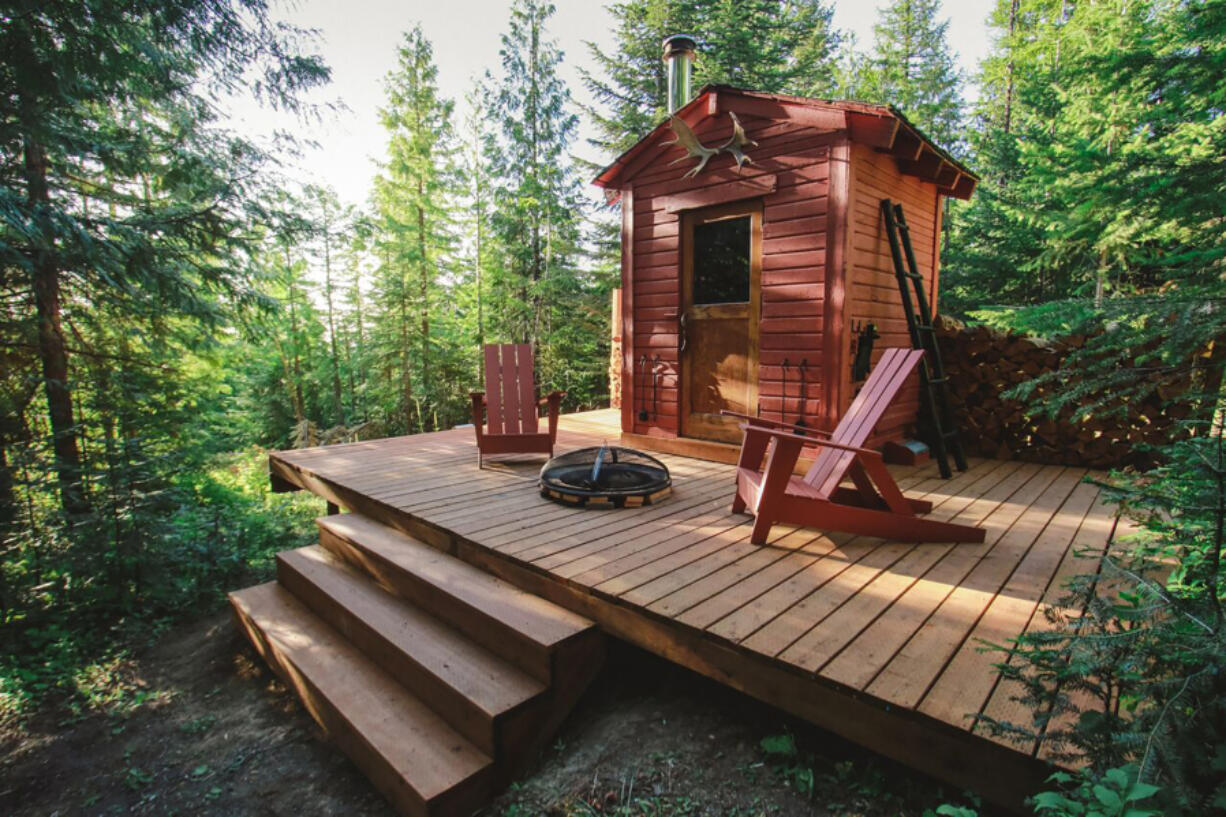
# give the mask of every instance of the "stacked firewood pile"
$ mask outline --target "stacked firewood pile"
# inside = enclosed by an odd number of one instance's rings
[[[1173,397],[1166,388],[1128,408],[1124,414],[1085,414],[1068,412],[1054,419],[1036,411],[1033,417],[1022,403],[1002,395],[1018,384],[1059,368],[1068,352],[1085,344],[1085,336],[1071,336],[1049,343],[980,326],[966,327],[952,319],[937,317],[938,340],[949,379],[951,402],[968,455],[1097,468],[1152,465],[1152,454],[1146,451],[1146,444],[1159,444],[1169,439],[1173,425],[1188,415],[1184,404],[1170,405],[1165,398]]]

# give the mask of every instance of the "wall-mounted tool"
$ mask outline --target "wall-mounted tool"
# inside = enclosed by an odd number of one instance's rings
[[[659,355],[656,355],[653,361],[652,369],[653,373],[653,379],[652,400],[653,408],[652,412],[653,420],[658,420],[659,412],[658,394],[660,377],[660,363],[661,359]]]
[[[790,368],[790,364],[789,359],[785,357],[781,364],[781,383],[782,393],[780,415],[780,420],[786,421],[788,391],[787,387],[788,375]]]
[[[649,419],[649,415],[647,410],[646,381],[646,376],[648,361],[647,355],[643,354],[639,360],[636,395],[639,405],[638,420],[646,423]]]
[[[807,371],[808,365],[807,358],[803,358],[799,368],[800,394],[798,404],[798,418],[795,425],[803,429],[807,426],[805,416],[807,381]],[[797,434],[803,436],[805,432],[797,430]]]
[[[852,328],[856,335],[853,341],[854,353],[851,378],[854,383],[866,379],[872,368],[872,356],[874,341],[880,336],[874,323],[870,322],[866,324],[856,323]]]

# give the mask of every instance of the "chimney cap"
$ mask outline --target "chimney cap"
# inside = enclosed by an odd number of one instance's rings
[[[697,50],[697,43],[695,38],[689,35],[681,34],[674,34],[664,39],[662,44],[664,51],[663,58],[667,60],[676,54],[688,52],[692,54]]]

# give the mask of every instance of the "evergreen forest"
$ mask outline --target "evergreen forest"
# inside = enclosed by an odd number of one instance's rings
[[[309,123],[333,114],[303,100],[330,79],[309,32],[274,23],[267,0],[8,0],[0,14],[0,534],[0,717],[15,722],[51,696],[87,704],[94,669],[186,616],[222,607],[225,591],[271,574],[272,555],[309,537],[318,501],[268,492],[266,451],[438,430],[469,422],[469,392],[479,387],[482,343],[534,343],[541,388],[566,391],[565,412],[609,405],[610,295],[619,282],[618,214],[584,190],[598,168],[574,158],[581,146],[611,160],[666,118],[662,38],[692,32],[700,43],[694,84],[723,83],[756,90],[892,104],[983,179],[971,201],[949,203],[942,241],[942,312],[954,318],[1049,338],[1075,334],[1088,339],[1063,369],[1017,389],[1035,412],[1109,413],[1157,390],[1181,420],[1180,433],[1155,451],[1155,470],[1119,472],[1106,479],[1138,528],[1128,554],[1108,554],[1113,582],[1081,581],[1070,588],[1084,613],[1021,646],[1010,671],[1029,689],[1034,721],[993,725],[1004,736],[1061,728],[1067,750],[1090,757],[1086,771],[1054,780],[1039,814],[1226,814],[1226,625],[1221,557],[1226,543],[1226,463],[1221,394],[1226,298],[1226,0],[985,0],[989,53],[972,74],[959,69],[940,0],[883,0],[869,42],[834,27],[833,0],[618,0],[607,6],[617,27],[612,48],[590,44],[581,89],[566,86],[550,0],[509,0],[500,47],[463,101],[444,96],[431,42],[420,27],[404,31],[378,114],[388,142],[362,206],[343,205],[334,190],[296,183],[293,146],[242,137],[227,125],[223,100],[240,92]],[[1111,703],[1110,716],[1080,711],[1070,688]],[[578,145],[580,120],[591,124],[593,145]]]

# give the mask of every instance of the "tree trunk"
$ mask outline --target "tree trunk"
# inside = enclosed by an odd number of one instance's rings
[[[471,139],[471,154],[469,158],[471,173],[471,196],[474,225],[474,267],[476,295],[477,329],[477,377],[480,382],[482,375],[483,350],[485,343],[485,329],[483,281],[483,266],[485,202],[484,195],[485,185],[483,157],[481,152],[483,111],[473,109],[470,129]]]
[[[529,73],[531,78],[526,115],[529,121],[531,146],[531,168],[534,176],[540,179],[540,135],[538,130],[540,111],[538,64],[540,45],[540,21],[535,17],[532,22],[529,57]],[[532,343],[534,351],[539,347],[538,336],[541,304],[540,287],[542,260],[541,233],[541,205],[539,201],[532,215],[532,327],[527,333],[526,341]]]
[[[332,382],[334,422],[343,425],[346,421],[343,403],[339,356],[334,306],[330,246],[331,223],[325,200],[324,205],[324,227],[323,240],[325,275],[325,291],[332,366]]]
[[[8,436],[5,432],[0,438],[0,536],[4,533],[10,525],[17,520],[17,503],[15,489],[15,482],[9,461],[8,452]]]
[[[483,210],[479,192],[475,203],[476,211],[475,238],[476,280],[477,323],[478,350],[479,360],[485,343],[484,318],[482,257],[483,241]],[[480,375],[481,366],[479,363],[477,371]]]
[[[413,396],[411,384],[410,351],[408,332],[409,323],[407,302],[408,298],[408,275],[402,267],[400,286],[400,335],[402,362],[401,371],[402,408],[406,425],[405,429],[406,433],[412,433],[413,411]]]
[[[360,374],[360,382],[362,386],[361,415],[364,421],[369,420],[366,392],[369,380],[366,368],[366,362],[363,307],[361,288],[360,268],[355,261],[354,268],[354,296],[356,332],[354,353],[355,361],[350,367],[350,379],[351,401],[354,411],[358,412],[358,402],[356,390],[354,386],[355,370]]]
[[[1004,134],[1008,135],[1011,131],[1015,86],[1014,74],[1015,70],[1015,60],[1014,55],[1016,47],[1014,41],[1019,4],[1019,0],[1012,0],[1011,4],[1008,30],[1009,34],[1009,57],[1007,65],[1007,76],[1004,120],[1002,129]]]
[[[28,202],[40,231],[41,245],[33,253],[31,277],[38,328],[38,345],[53,440],[54,458],[62,509],[70,518],[82,515],[91,510],[82,483],[81,455],[76,434],[76,426],[69,383],[69,361],[62,326],[61,280],[54,249],[55,237],[49,215],[50,199],[47,177],[47,160],[43,147],[27,128],[23,146]]]
[[[297,296],[292,262],[288,245],[284,249],[286,268],[291,337],[290,338],[290,349],[292,365],[292,392],[296,419],[299,424],[305,419],[305,403],[302,382],[302,371],[299,344],[300,337],[297,316]]]
[[[422,355],[422,382],[424,387],[429,381],[429,287],[430,267],[427,255],[427,245],[425,232],[424,191],[423,181],[420,176],[417,181],[418,195],[417,213],[418,243],[420,270],[419,290]]]
[[[289,353],[286,349],[284,343],[274,333],[274,342],[277,347],[282,366],[284,382],[288,399],[295,417],[295,426],[300,425],[305,418],[299,395],[294,386],[294,380]]]

